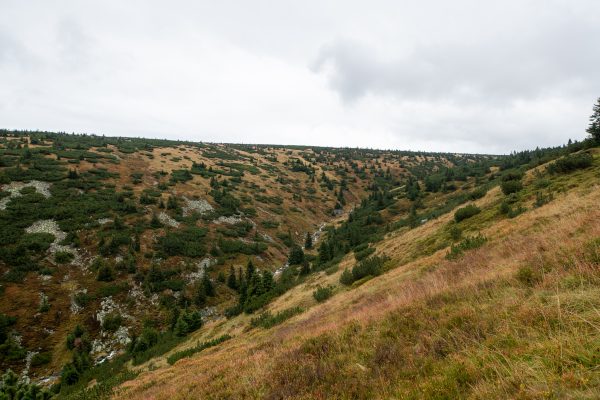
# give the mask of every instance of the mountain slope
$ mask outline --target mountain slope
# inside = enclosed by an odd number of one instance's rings
[[[386,223],[405,226],[416,221],[415,208],[434,209],[448,200],[461,203],[495,169],[503,157],[375,150],[219,144],[37,132],[0,131],[0,368],[12,370],[65,396],[99,379],[101,371],[129,363],[132,369],[182,343],[202,325],[241,313],[233,321],[247,321],[267,304],[320,271],[334,269],[344,254],[362,247],[363,255],[373,251],[367,243],[381,240]],[[323,248],[301,249],[307,235]],[[351,212],[366,224],[359,226],[344,222]],[[250,263],[255,272],[252,281],[243,278]]]
[[[594,166],[573,172],[549,173],[545,165],[529,171],[523,179],[524,188],[510,205],[513,218],[507,218],[503,204],[508,199],[497,187],[475,202],[482,212],[456,224],[453,211],[412,229],[402,228],[391,232],[375,245],[377,254],[389,256],[384,273],[369,280],[362,279],[348,287],[338,283],[343,270],[357,264],[350,254],[343,259],[336,273],[320,272],[268,305],[272,313],[301,306],[304,311],[271,328],[248,327],[250,317],[244,316],[209,323],[176,351],[227,333],[232,339],[168,366],[161,360],[121,387],[114,398],[381,398],[598,398],[600,384],[596,369],[600,361],[599,264],[600,260],[599,153],[594,149]],[[454,247],[480,234],[487,239],[479,247],[456,252],[457,256],[448,256],[451,231],[457,225],[463,234]],[[336,285],[333,296],[320,305],[311,296],[317,285]]]

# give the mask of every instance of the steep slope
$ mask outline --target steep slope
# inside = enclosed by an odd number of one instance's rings
[[[267,305],[272,315],[299,307],[298,313],[274,326],[251,323],[250,315],[210,322],[174,351],[178,351],[227,333],[233,338],[168,365],[165,358],[152,361],[135,379],[125,382],[113,397],[137,399],[230,398],[584,398],[599,398],[600,309],[600,208],[600,162],[598,149],[593,149],[593,166],[568,168],[572,160],[550,168],[546,164],[528,171],[522,180],[524,188],[506,196],[497,186],[473,202],[481,211],[456,223],[456,209],[410,228],[400,224],[374,245],[376,255],[387,255],[381,274],[360,278],[348,287],[339,283],[344,270],[360,264],[349,253],[337,267],[316,274]],[[314,301],[314,289],[334,284],[333,296],[322,303]],[[511,176],[502,183],[505,192],[511,192],[513,184]]]
[[[364,203],[381,203],[381,213],[370,220],[366,233],[361,231],[352,240],[365,247],[369,237],[379,233],[386,221],[401,225],[406,221],[423,186],[436,193],[419,199],[421,207],[434,208],[452,197],[461,201],[501,158],[493,156],[418,153],[376,150],[215,144],[54,133],[0,131],[0,368],[10,369],[47,386],[60,382],[53,388],[64,396],[99,378],[95,365],[104,365],[112,358],[117,366],[129,361],[139,365],[185,341],[203,323],[208,326],[228,315],[254,312],[296,285],[313,279],[311,274],[332,268],[350,248],[343,240],[334,242],[331,230],[327,255],[310,249],[302,263],[306,275],[297,276],[300,265],[286,268],[290,254],[298,250],[309,233],[316,242],[324,224],[341,225],[350,211]],[[232,275],[238,283],[250,261],[262,280],[246,290],[229,282]],[[244,314],[230,321],[240,324],[252,317]]]

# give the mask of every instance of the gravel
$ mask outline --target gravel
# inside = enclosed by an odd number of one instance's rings
[[[42,194],[44,197],[48,198],[52,195],[49,190],[51,185],[50,183],[41,181],[34,180],[27,183],[19,182],[12,182],[9,184],[2,185],[2,190],[10,193],[10,196],[3,198],[0,202],[0,209],[2,210],[6,209],[7,204],[13,199],[22,196],[20,192],[23,188],[30,187],[34,187],[38,193]]]
[[[56,221],[50,219],[48,220],[41,220],[37,221],[25,229],[26,233],[47,233],[52,234],[55,238],[49,249],[49,253],[53,255],[59,252],[70,252],[74,257],[70,264],[74,265],[83,266],[83,257],[77,249],[70,245],[61,245],[60,243],[66,238],[67,234],[63,231],[60,228]]]
[[[180,226],[180,223],[174,219],[164,212],[162,212],[158,214],[158,218],[161,223],[168,226],[176,228]]]
[[[226,217],[227,216],[222,216],[212,222],[218,224],[225,223],[233,225],[234,224],[242,222],[242,218],[236,216],[232,216]]]
[[[182,208],[184,217],[196,212],[202,214],[213,210],[213,208],[207,201],[202,199],[198,200],[191,200],[185,197],[184,198],[185,204]]]
[[[123,325],[122,325],[113,333],[102,330],[100,333],[100,337],[95,339],[92,343],[92,353],[98,356],[95,361],[99,363],[111,358],[111,354],[116,354],[117,349],[123,347],[132,341],[129,335],[129,328]],[[106,317],[107,316],[113,313],[117,313],[121,315],[123,319],[134,320],[133,317],[124,312],[124,311],[110,296],[103,299],[100,305],[100,310],[97,311],[96,315],[96,319],[101,325]]]

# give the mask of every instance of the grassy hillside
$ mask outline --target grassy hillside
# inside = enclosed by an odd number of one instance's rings
[[[295,312],[272,316],[262,315],[265,306],[273,307],[324,273],[335,278],[341,260],[352,252],[357,260],[369,258],[388,232],[399,233],[445,213],[447,209],[482,195],[498,178],[496,173],[508,159],[489,155],[434,154],[376,150],[215,144],[40,132],[0,131],[0,367],[11,369],[65,396],[77,393],[90,382],[109,377],[132,377],[138,369],[163,362],[174,347],[195,345],[197,337],[217,345],[221,336],[210,327],[228,319],[242,333],[248,326],[271,326]],[[313,246],[303,249],[308,235]]]
[[[141,373],[118,388],[113,398],[152,399],[215,398],[436,398],[440,399],[461,398],[599,398],[600,336],[599,287],[600,245],[599,203],[600,153],[596,148],[545,163],[526,160],[517,155],[504,161],[503,171],[490,181],[493,187],[472,203],[471,211],[458,211],[464,204],[446,210],[433,194],[426,194],[415,224],[406,223],[406,215],[386,215],[389,226],[380,238],[369,245],[376,250],[361,263],[354,252],[345,254],[337,267],[318,272],[273,301],[260,321],[246,315],[210,322],[172,352],[141,367]],[[170,366],[168,356],[223,335],[232,337],[218,345],[193,352],[190,357],[172,357]],[[318,288],[331,288],[331,297],[313,295]],[[441,209],[436,218],[420,218]],[[396,207],[406,196],[393,201]],[[446,193],[446,203],[453,197]]]

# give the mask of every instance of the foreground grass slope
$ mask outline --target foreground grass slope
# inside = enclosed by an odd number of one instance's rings
[[[340,275],[357,262],[350,255],[342,260],[337,270],[316,274],[269,305],[271,315],[298,307],[304,311],[270,328],[252,328],[248,315],[209,323],[176,351],[228,333],[233,338],[169,366],[162,358],[143,366],[140,375],[119,387],[113,398],[147,399],[224,398],[314,399],[345,398],[429,398],[440,399],[467,398],[600,398],[600,250],[600,162],[597,149],[593,151],[593,167],[567,173],[549,174],[544,166],[528,172],[523,179],[524,188],[515,196],[504,195],[497,186],[474,203],[481,212],[457,224],[450,212],[413,229],[401,228],[390,232],[376,247],[375,254],[389,257],[383,275],[359,280],[348,287],[339,284]],[[448,257],[449,246],[479,234],[487,240],[477,248],[464,250],[455,257]],[[335,285],[333,297],[318,304],[311,294],[319,286]],[[463,239],[452,237],[452,231],[459,228]]]

